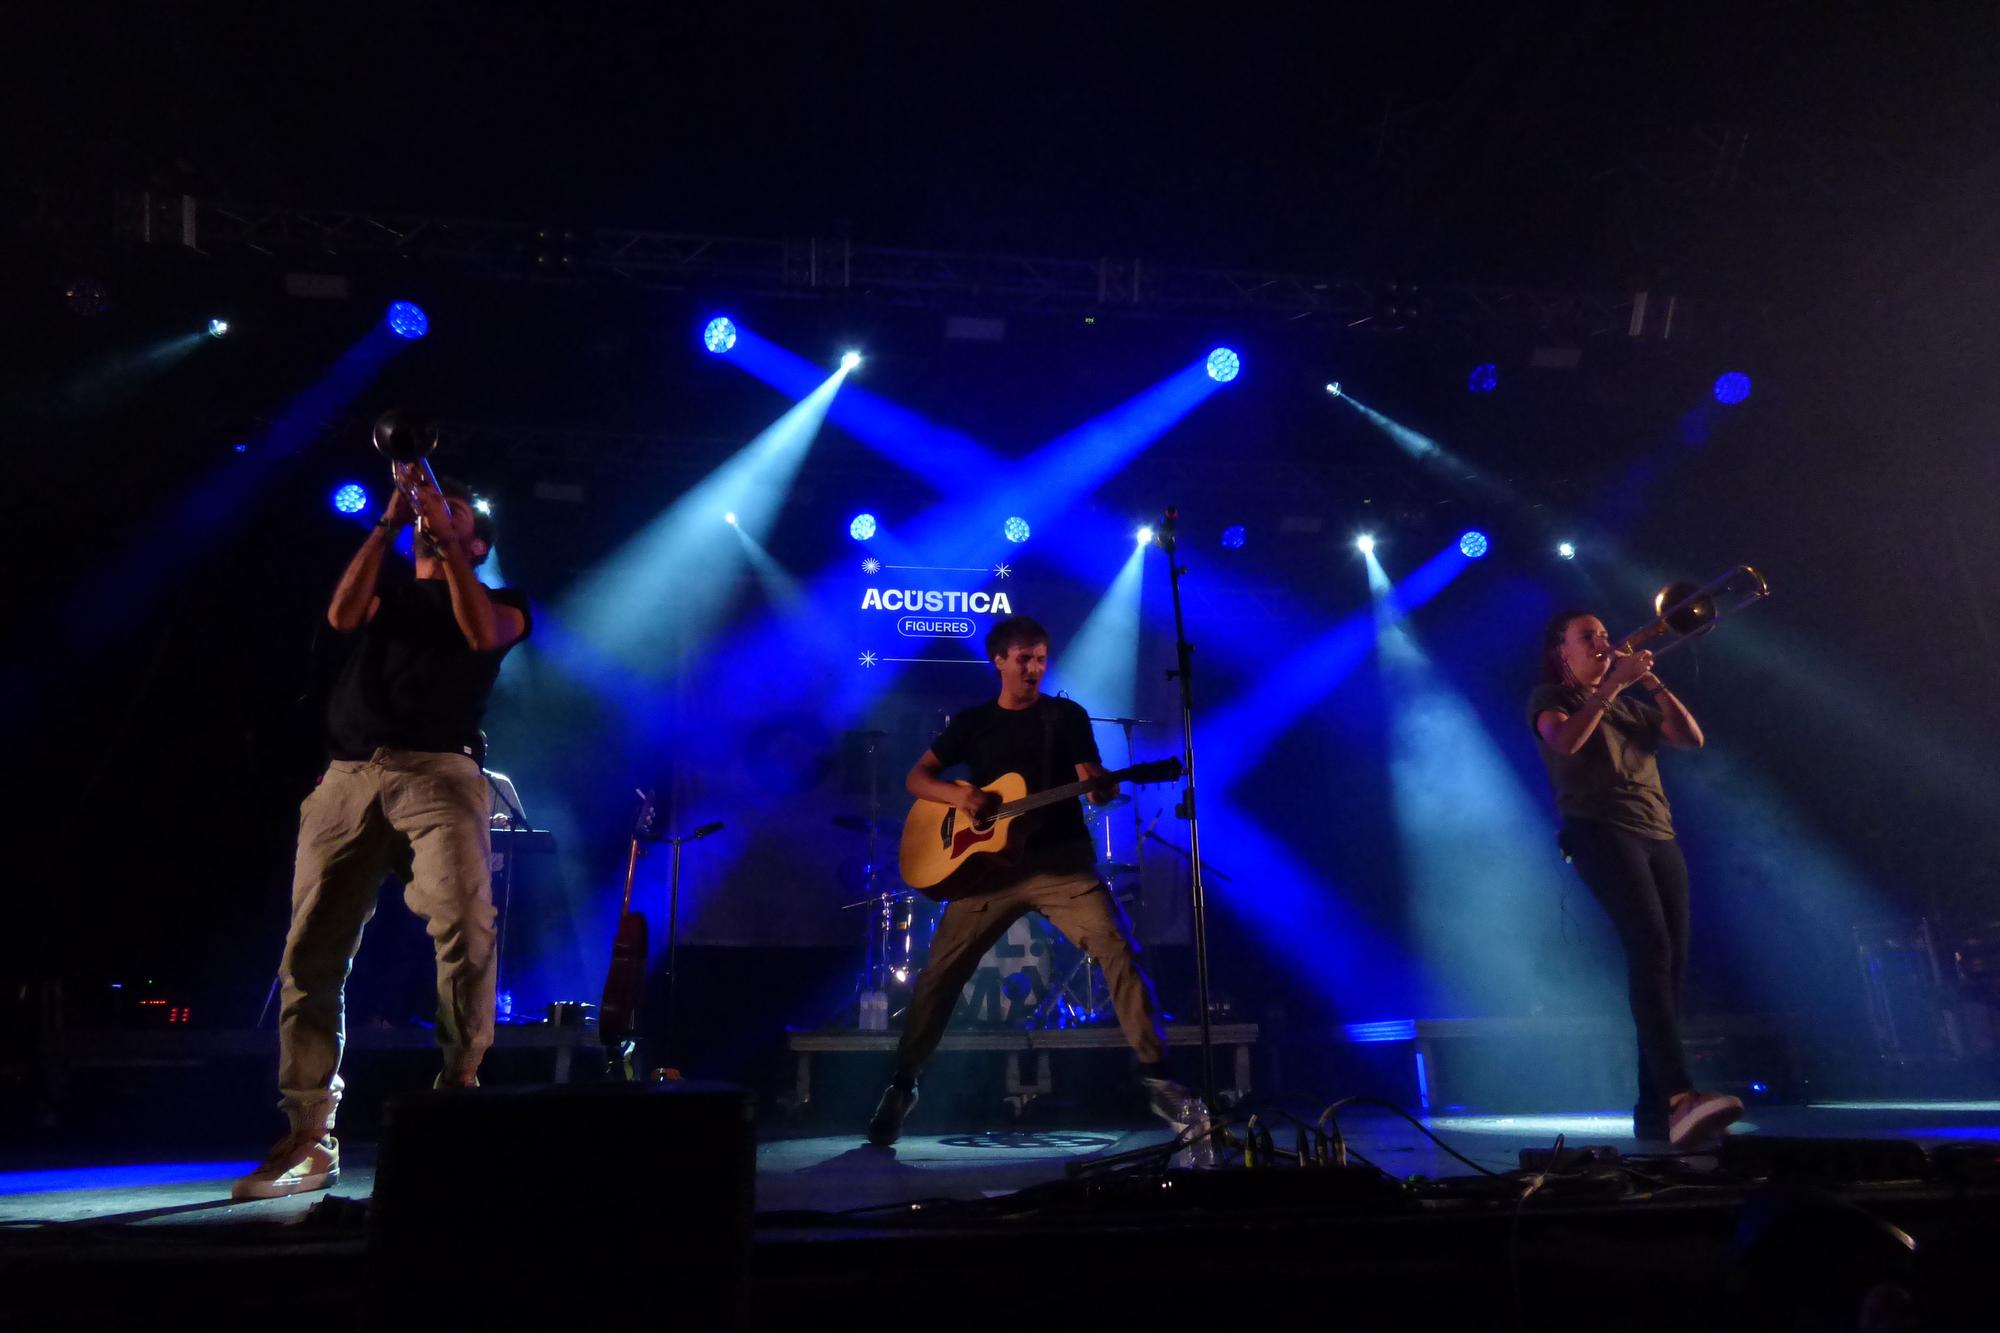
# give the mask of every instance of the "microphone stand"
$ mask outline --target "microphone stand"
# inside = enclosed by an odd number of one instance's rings
[[[1178,682],[1181,705],[1186,785],[1177,814],[1187,821],[1190,853],[1189,866],[1200,1019],[1202,1091],[1205,1105],[1213,1112],[1218,1105],[1211,1017],[1211,995],[1206,918],[1206,900],[1197,811],[1192,676],[1192,646],[1186,635],[1180,580],[1185,570],[1177,560],[1177,508],[1169,507],[1155,533],[1155,541],[1167,555],[1176,635],[1176,668],[1167,675]]]
[[[675,1016],[675,999],[677,984],[677,917],[682,845],[706,837],[723,829],[725,823],[718,821],[701,826],[686,835],[656,835],[650,840],[670,843],[673,852],[671,865],[669,915],[667,926],[668,945],[666,963],[668,983],[667,995],[660,1047],[660,1057],[666,1078],[678,1078],[670,1064]]]

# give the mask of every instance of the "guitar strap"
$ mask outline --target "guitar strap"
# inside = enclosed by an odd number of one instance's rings
[[[1058,785],[1053,779],[1053,762],[1055,738],[1055,707],[1045,699],[1042,703],[1043,740],[1042,785],[1040,790],[1048,790]]]

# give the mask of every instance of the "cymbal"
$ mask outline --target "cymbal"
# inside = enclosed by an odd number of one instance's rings
[[[831,822],[837,827],[864,835],[870,831],[870,822],[867,817],[859,815],[837,815],[832,817]],[[879,835],[893,837],[900,836],[902,829],[901,821],[886,819],[879,819],[874,822],[874,829]]]

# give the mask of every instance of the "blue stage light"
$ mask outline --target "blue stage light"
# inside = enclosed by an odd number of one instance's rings
[[[1147,525],[1143,525],[1135,531],[1135,543],[1144,546],[1152,543],[1155,536],[1154,529]]]
[[[1003,533],[1007,540],[1016,543],[1026,542],[1030,535],[1030,527],[1025,519],[1018,517],[1009,517],[1003,525]]]
[[[1340,397],[1342,394],[1342,387],[1339,381],[1333,381],[1325,384],[1325,389],[1328,394],[1334,397]]]
[[[392,332],[405,339],[414,340],[425,336],[428,329],[428,318],[422,308],[412,302],[396,301],[388,308],[387,321]]]
[[[221,338],[229,331],[229,325],[226,320],[218,318],[211,318],[207,324],[207,334],[214,338]]]
[[[333,508],[341,514],[348,515],[360,513],[368,506],[369,500],[368,492],[361,484],[350,482],[338,487],[333,493],[331,499]]]
[[[1471,530],[1463,534],[1459,541],[1459,548],[1462,554],[1468,558],[1475,559],[1480,558],[1487,554],[1490,544],[1486,534],[1476,530]]]
[[[1372,535],[1364,534],[1357,537],[1355,541],[1355,547],[1363,556],[1372,554],[1376,546],[1376,542]]]
[[[1236,352],[1226,347],[1218,347],[1211,351],[1206,360],[1206,370],[1209,377],[1219,383],[1228,383],[1237,378],[1241,368],[1241,360]]]
[[[1714,381],[1713,395],[1717,402],[1726,405],[1733,405],[1745,401],[1750,395],[1752,387],[1751,377],[1741,372],[1727,372]]]
[[[873,515],[868,513],[861,513],[852,519],[849,526],[850,537],[858,541],[866,541],[875,536],[878,529],[877,521]]]
[[[738,517],[735,512],[731,511],[725,513],[723,517],[725,523],[734,526],[738,526]]]
[[[1245,545],[1247,537],[1245,527],[1241,525],[1234,525],[1225,529],[1221,538],[1222,546],[1226,549],[1240,549]]]
[[[843,355],[840,361],[840,368],[845,371],[851,371],[859,367],[862,363],[863,358],[859,352],[850,350]]]
[[[716,317],[707,323],[702,334],[703,344],[708,351],[715,354],[727,353],[736,344],[738,335],[736,327],[728,317]]]
[[[1557,546],[1556,552],[1561,559],[1572,560],[1576,557],[1576,547],[1572,543],[1564,541]]]
[[[1468,391],[1475,393],[1489,393],[1496,389],[1499,379],[1497,367],[1494,363],[1485,363],[1474,368],[1468,379]]]

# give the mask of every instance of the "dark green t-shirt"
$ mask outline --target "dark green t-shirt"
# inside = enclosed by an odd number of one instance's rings
[[[1662,735],[1663,715],[1658,706],[1620,694],[1608,707],[1598,726],[1575,755],[1557,755],[1535,735],[1563,817],[1596,821],[1648,838],[1664,840],[1675,836],[1669,804],[1660,782],[1656,757]],[[1575,686],[1544,683],[1531,693],[1527,716],[1532,731],[1541,712],[1553,710],[1574,716],[1583,706],[1584,692]]]

